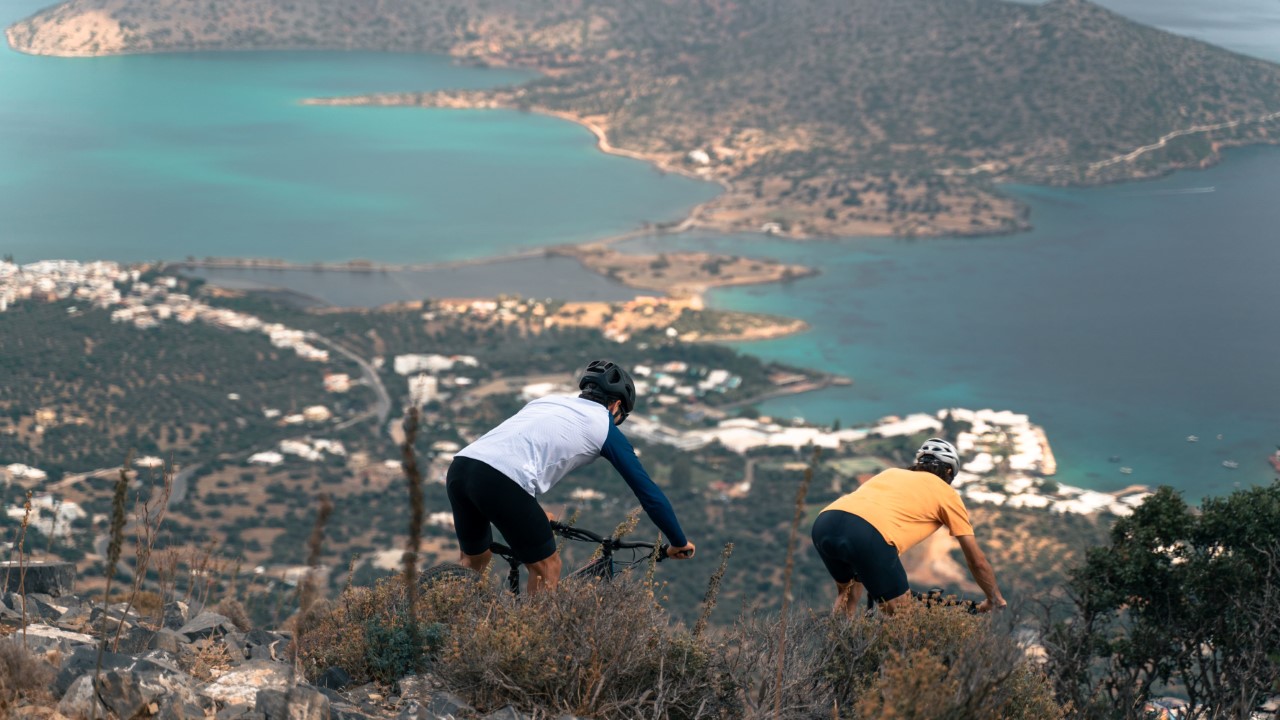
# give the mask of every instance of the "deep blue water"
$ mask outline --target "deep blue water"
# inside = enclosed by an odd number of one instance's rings
[[[1088,189],[1011,188],[1031,206],[1036,230],[1018,236],[944,241],[861,240],[794,243],[757,237],[700,237],[632,242],[630,250],[695,246],[820,266],[824,274],[785,285],[724,289],[710,294],[712,305],[802,317],[814,326],[806,335],[740,346],[758,356],[848,374],[854,386],[767,402],[765,412],[847,423],[952,406],[1016,410],[1047,427],[1065,482],[1108,489],[1132,482],[1173,485],[1196,497],[1270,479],[1274,474],[1264,458],[1280,441],[1280,206],[1280,148],[1256,148],[1231,152],[1226,163],[1208,171],[1181,173],[1158,181]],[[1107,458],[1116,455],[1135,472],[1124,477]],[[1237,471],[1223,468],[1223,459],[1241,463]]]

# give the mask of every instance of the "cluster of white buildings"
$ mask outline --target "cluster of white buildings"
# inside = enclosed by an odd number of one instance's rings
[[[67,538],[71,536],[73,522],[87,517],[87,513],[75,502],[58,500],[51,495],[46,494],[32,497],[30,515],[24,505],[9,506],[5,510],[7,517],[20,523],[26,518],[30,526],[37,528],[45,537],[58,537]]]
[[[285,461],[286,456],[293,456],[309,462],[321,462],[328,456],[346,457],[347,452],[341,441],[325,439],[313,439],[308,437],[300,439],[289,439],[281,441],[278,446],[278,450],[265,451],[253,454],[247,459],[250,464],[279,465]]]
[[[152,282],[141,282],[141,271],[123,268],[117,263],[101,261],[87,263],[55,260],[21,265],[0,261],[0,312],[6,311],[10,305],[23,300],[40,300],[44,301],[81,300],[101,309],[117,308],[111,313],[111,321],[129,323],[140,329],[154,328],[169,320],[187,324],[199,321],[229,330],[262,332],[277,347],[291,349],[306,360],[325,362],[329,359],[328,351],[317,348],[309,342],[311,334],[276,323],[266,323],[253,316],[232,310],[212,307],[181,293],[171,292],[179,283],[174,277],[161,277]],[[122,293],[119,286],[128,284],[128,294]]]
[[[545,303],[539,301],[525,300],[514,298],[501,298],[497,300],[479,300],[445,301],[439,302],[436,306],[440,312],[450,315],[463,315],[486,319],[494,319],[505,322],[511,322],[526,316],[545,317],[549,314]],[[427,320],[435,319],[437,312],[429,311],[422,316]]]
[[[441,384],[457,387],[466,387],[474,383],[470,377],[458,376],[441,378],[440,374],[450,371],[457,367],[479,367],[479,362],[475,357],[467,355],[446,356],[438,354],[406,354],[393,357],[393,369],[397,374],[408,377],[410,404],[421,408],[430,402],[442,398]]]
[[[798,424],[785,425],[766,419],[735,418],[721,421],[716,427],[681,431],[650,417],[636,416],[629,421],[628,434],[646,441],[665,444],[692,451],[716,442],[739,454],[758,448],[783,447],[798,450],[810,447],[839,451],[842,445],[877,437],[892,437],[941,432],[945,416],[970,425],[970,430],[958,434],[954,441],[965,463],[953,484],[968,502],[1049,509],[1057,512],[1087,514],[1104,511],[1117,515],[1127,515],[1151,493],[1138,486],[1118,493],[1102,493],[1064,485],[1045,479],[1057,472],[1057,465],[1043,429],[1031,423],[1028,416],[1007,411],[951,409],[936,413],[885,418],[872,427],[837,430]]]
[[[21,266],[0,260],[0,312],[6,312],[11,305],[24,300],[41,300],[46,302],[72,299],[81,300],[100,308],[106,308],[119,303],[122,298],[116,284],[136,281],[140,273],[122,269],[117,263],[107,262],[42,261]]]
[[[19,463],[14,463],[1,468],[6,487],[14,482],[26,486],[39,484],[47,479],[47,473],[38,468]]]
[[[638,397],[643,397],[645,402],[666,406],[675,405],[716,392],[723,393],[741,386],[742,378],[724,369],[713,369],[702,367],[692,367],[683,361],[672,361],[659,366],[637,365],[631,369]],[[519,396],[525,401],[552,395],[577,395],[579,391],[576,387],[565,383],[544,382],[523,386]],[[643,421],[637,416],[632,416],[649,426],[657,421]],[[684,446],[681,442],[672,441],[665,444]],[[688,446],[694,448],[707,444],[701,443]],[[717,413],[713,409],[705,412]]]

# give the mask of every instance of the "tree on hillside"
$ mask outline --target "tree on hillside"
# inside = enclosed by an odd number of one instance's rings
[[[1140,718],[1147,699],[1164,692],[1187,697],[1189,718],[1249,718],[1280,684],[1280,483],[1238,491],[1226,497],[1205,500],[1199,512],[1188,506],[1173,489],[1163,488],[1112,529],[1111,547],[1091,549],[1084,564],[1073,573],[1071,586],[1074,615],[1046,631],[1045,643],[1060,701],[1069,701],[1088,718]]]

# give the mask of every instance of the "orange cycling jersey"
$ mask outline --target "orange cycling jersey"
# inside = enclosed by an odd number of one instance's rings
[[[940,527],[946,526],[952,536],[974,535],[974,531],[966,509],[955,489],[932,473],[900,469],[889,469],[873,477],[856,490],[838,499],[821,512],[839,510],[859,516],[872,525],[900,554],[930,536]]]

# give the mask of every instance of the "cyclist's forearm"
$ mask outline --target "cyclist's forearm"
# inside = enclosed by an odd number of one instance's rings
[[[643,467],[630,444],[616,427],[612,427],[601,454],[613,465],[636,496],[645,512],[672,545],[678,547],[686,545],[687,541],[668,499],[659,487],[653,481]]]
[[[970,573],[975,581],[983,591],[987,598],[993,602],[1003,601],[1003,597],[999,590],[993,568],[983,557],[968,561]]]

